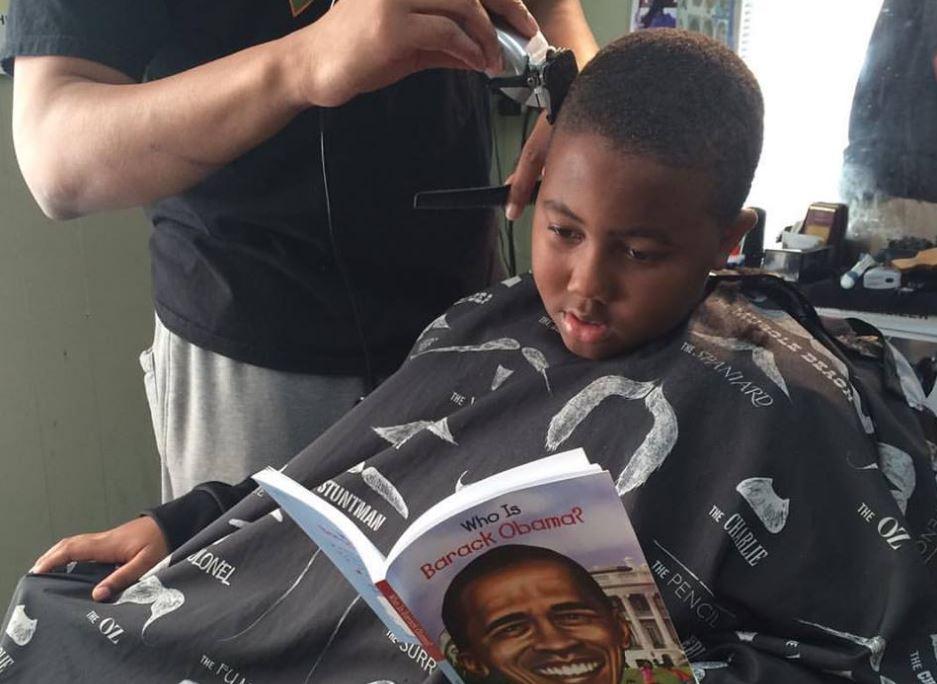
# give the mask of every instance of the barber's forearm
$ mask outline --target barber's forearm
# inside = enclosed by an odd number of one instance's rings
[[[14,101],[14,133],[20,165],[29,186],[47,214],[61,219],[98,210],[145,204],[186,189],[278,131],[305,106],[338,106],[361,93],[378,90],[420,70],[439,68],[483,70],[497,66],[498,46],[486,9],[506,17],[521,31],[531,35],[536,29],[521,0],[484,0],[484,4],[443,0],[360,0],[338,3],[317,21],[287,36],[167,78],[144,84],[132,84],[125,75],[92,62],[46,57],[18,59]],[[51,70],[36,78],[40,63]]]
[[[253,48],[168,78],[142,84],[103,83],[73,74],[58,74],[39,97],[15,98],[14,127],[18,158],[28,183],[45,211],[54,218],[68,218],[101,210],[141,205],[183,191],[280,130],[302,107],[290,79],[288,42],[284,39]],[[17,61],[17,80],[33,66],[22,57]]]
[[[525,0],[528,8],[538,21],[545,35],[551,44],[573,50],[580,68],[593,57],[598,50],[598,45],[584,15],[580,0]]]

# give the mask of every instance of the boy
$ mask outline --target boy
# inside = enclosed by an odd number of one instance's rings
[[[707,661],[706,682],[832,682],[840,671],[860,682],[911,681],[919,671],[937,671],[930,634],[937,634],[937,572],[927,526],[937,525],[937,493],[924,429],[933,424],[887,388],[901,385],[882,368],[899,362],[886,346],[864,359],[830,336],[796,295],[771,279],[721,283],[708,277],[754,220],[742,208],[760,151],[762,106],[756,82],[737,57],[709,39],[674,30],[629,35],[604,49],[579,76],[562,110],[545,169],[533,225],[533,278],[515,278],[458,302],[423,332],[405,365],[365,402],[295,458],[285,471],[346,512],[386,552],[411,519],[459,486],[551,452],[578,446],[612,473],[690,659]],[[234,488],[211,483],[112,532],[68,539],[42,556],[34,570],[42,574],[67,561],[92,559],[125,565],[95,588],[95,598],[111,597],[172,548],[172,559],[109,604],[88,603],[86,586],[44,575],[23,581],[16,601],[18,625],[40,624],[26,646],[2,642],[18,669],[46,682],[63,678],[65,671],[41,656],[43,642],[79,661],[89,677],[133,673],[134,682],[234,675],[233,681],[417,682],[436,668],[424,653],[397,646],[340,575],[277,510],[247,482]],[[121,659],[94,629],[105,621],[122,629]],[[70,621],[88,632],[63,636],[60,626]],[[71,601],[48,599],[52,591],[71,594]],[[862,350],[848,330],[840,339]]]

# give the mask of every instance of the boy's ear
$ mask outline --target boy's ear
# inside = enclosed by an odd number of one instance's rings
[[[743,208],[732,223],[723,228],[722,238],[720,242],[719,249],[712,267],[717,270],[725,267],[729,254],[741,240],[747,232],[753,228],[758,220],[758,216],[754,210],[747,208]]]

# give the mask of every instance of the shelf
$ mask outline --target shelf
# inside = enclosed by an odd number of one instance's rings
[[[822,316],[833,318],[857,318],[865,321],[879,329],[887,336],[916,340],[931,343],[937,345],[937,316],[902,314],[890,314],[874,312],[817,307],[817,312]]]

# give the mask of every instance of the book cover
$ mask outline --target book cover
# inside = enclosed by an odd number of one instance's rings
[[[567,474],[537,466],[537,461],[469,486],[418,517],[385,559],[348,518],[330,505],[297,485],[307,495],[281,494],[283,475],[269,470],[257,475],[261,484],[320,546],[384,621],[402,639],[420,641],[452,681],[473,684],[671,684],[695,680],[609,473],[589,465],[581,451],[550,457],[552,466],[568,462]],[[309,505],[320,508],[324,513],[309,513]],[[338,534],[332,526],[348,527]]]

